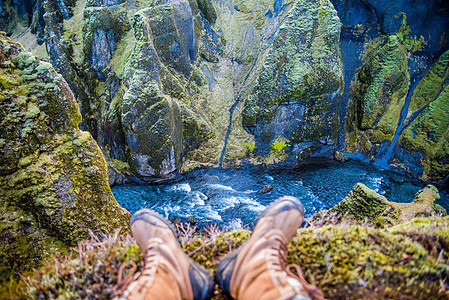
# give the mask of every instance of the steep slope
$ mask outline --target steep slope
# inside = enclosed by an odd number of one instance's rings
[[[217,167],[223,160],[223,165],[230,166],[238,159],[251,157],[253,163],[273,163],[271,155],[295,162],[296,156],[314,151],[329,156],[336,134],[337,112],[342,88],[342,71],[338,44],[341,25],[330,1],[264,1],[255,3],[250,1],[130,1],[80,1],[44,1],[34,10],[35,20],[42,20],[45,28],[45,39],[51,62],[68,82],[78,100],[83,118],[80,127],[92,133],[106,157],[110,170],[110,184],[123,183],[124,177],[118,173],[132,174],[147,182],[160,182],[176,178],[181,170],[190,170],[196,167]],[[291,146],[274,151],[276,145],[286,141]],[[296,118],[287,118],[291,112]]]
[[[81,119],[76,101],[65,80],[55,72],[51,65],[40,60],[1,33],[0,38],[0,208],[0,234],[2,241],[0,248],[0,262],[1,280],[7,280],[11,276],[39,266],[42,260],[57,252],[65,252],[78,241],[89,237],[89,231],[100,236],[122,226],[127,231],[130,216],[128,212],[121,208],[113,197],[107,179],[107,166],[100,150],[90,133],[78,130],[78,124]]]

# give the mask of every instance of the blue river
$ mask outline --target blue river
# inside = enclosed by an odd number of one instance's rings
[[[346,197],[356,183],[361,182],[393,202],[411,202],[416,192],[423,188],[426,184],[403,174],[379,168],[375,166],[361,162],[353,161],[342,163],[331,161],[307,164],[293,169],[268,169],[261,167],[251,166],[228,170],[209,169],[205,170],[196,170],[188,173],[179,181],[173,184],[150,186],[120,185],[112,188],[113,193],[120,205],[132,213],[141,208],[150,208],[172,219],[180,219],[185,222],[189,216],[194,216],[198,225],[202,227],[211,223],[216,223],[221,227],[238,228],[252,226],[254,219],[270,202],[283,195],[292,195],[298,197],[306,208],[306,218],[321,210],[330,208]],[[448,210],[449,206],[449,196],[447,192],[440,190],[441,199],[436,202]],[[258,195],[256,191],[268,185],[273,186],[273,191]]]

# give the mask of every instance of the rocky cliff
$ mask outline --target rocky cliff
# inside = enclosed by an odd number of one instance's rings
[[[447,162],[449,153],[445,147],[447,125],[444,120],[449,112],[445,103],[445,89],[448,83],[447,78],[446,51],[449,47],[449,43],[447,39],[449,7],[440,1],[401,1],[397,2],[373,1],[338,1],[333,1],[343,23],[343,45],[350,44],[359,48],[358,52],[362,57],[361,61],[343,55],[343,65],[352,68],[354,73],[345,75],[346,88],[351,83],[342,99],[341,119],[345,119],[340,128],[341,139],[339,146],[350,157],[357,157],[386,168],[392,167],[404,170],[414,176],[426,181],[447,182],[448,176]],[[360,47],[362,37],[369,38],[364,47]]]
[[[123,183],[127,174],[145,182],[160,182],[177,178],[180,172],[199,167],[233,166],[244,160],[254,163],[293,163],[310,156],[331,156],[336,149],[384,166],[397,166],[424,180],[443,181],[446,176],[447,155],[440,146],[443,135],[430,132],[431,138],[417,137],[410,141],[410,122],[424,123],[417,116],[424,112],[419,109],[404,123],[410,96],[422,75],[449,46],[449,9],[444,2],[436,0],[429,1],[335,0],[331,1],[303,0],[266,1],[254,3],[250,1],[182,0],[177,1],[117,0],[62,0],[3,1],[0,7],[0,27],[42,57],[47,57],[67,81],[78,101],[83,119],[79,126],[91,133],[98,143],[107,160],[111,184]],[[432,92],[444,97],[443,91],[447,83],[444,79]],[[358,58],[368,40],[362,61]]]
[[[278,161],[290,157],[292,162],[307,149],[329,155],[338,131],[338,108],[343,85],[339,48],[340,22],[330,1],[268,1],[257,3],[241,1],[81,1],[36,1],[31,9],[34,22],[41,27],[32,27],[37,36],[43,35],[51,62],[67,81],[77,98],[83,118],[80,126],[92,133],[106,157],[110,170],[111,183],[121,183],[124,179],[119,173],[133,174],[146,182],[157,182],[176,178],[180,171],[202,166],[215,167],[220,164],[231,165],[238,159],[251,157],[254,163]]]
[[[434,63],[429,65],[421,71],[422,74],[409,85],[409,76],[405,49],[398,40],[398,35],[393,35],[386,38],[380,38],[373,41],[365,50],[364,63],[352,80],[350,88],[348,104],[346,114],[346,151],[350,153],[361,153],[372,162],[384,167],[393,166],[405,170],[414,176],[426,181],[447,181],[449,152],[446,141],[449,126],[448,89],[449,77],[448,52],[443,53]]]
[[[78,124],[81,119],[78,106],[65,80],[47,63],[40,60],[1,33],[0,38],[0,217],[0,234],[2,242],[0,248],[0,270],[2,274],[1,280],[8,280],[10,276],[39,266],[43,260],[57,252],[65,252],[79,241],[89,237],[89,231],[100,237],[120,226],[127,230],[130,216],[128,212],[121,208],[113,197],[107,180],[108,176],[106,163],[99,148],[90,133],[78,130]]]

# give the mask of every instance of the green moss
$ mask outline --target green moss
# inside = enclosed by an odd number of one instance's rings
[[[360,221],[364,221],[367,217],[372,223],[376,223],[377,217],[385,211],[388,205],[388,200],[374,191],[370,189],[363,184],[357,183],[347,197],[334,207],[330,209],[330,212],[335,212],[341,215],[349,215]]]
[[[449,51],[444,52],[434,64],[425,74],[418,84],[413,92],[410,102],[409,109],[409,115],[414,112],[426,106],[431,102],[435,100],[442,88],[442,84],[449,75]]]
[[[123,69],[126,61],[129,57],[131,54],[133,49],[132,45],[136,43],[135,39],[134,34],[132,30],[129,30],[124,37],[120,41],[117,45],[117,47],[111,59],[110,63],[116,73],[119,74]]]
[[[402,21],[401,26],[396,34],[396,35],[407,50],[407,51],[411,52],[422,51],[425,45],[427,44],[423,36],[418,37],[416,36],[409,36],[411,30],[408,24],[407,23],[407,18],[406,14],[403,14],[403,18]]]
[[[346,143],[348,152],[360,151],[371,155],[373,145],[378,145],[388,140],[392,141],[397,126],[401,111],[404,105],[409,83],[409,74],[407,70],[407,59],[405,50],[396,35],[386,37],[380,37],[369,42],[366,46],[363,57],[364,63],[351,82],[348,106],[346,117]]]
[[[129,171],[130,169],[129,163],[121,161],[116,159],[112,159],[113,167],[119,172]]]
[[[393,234],[388,231],[356,226],[325,226],[321,228],[300,230],[299,234],[289,246],[288,263],[297,263],[303,270],[306,279],[320,287],[328,298],[360,299],[365,298],[399,298],[408,295],[419,298],[432,295],[433,296],[439,293],[439,280],[446,280],[449,269],[445,264],[436,264],[420,244],[401,234]]]
[[[284,148],[290,146],[290,141],[288,140],[284,140],[276,139],[271,145],[272,150],[277,153],[281,152],[281,153],[285,152]]]
[[[368,222],[376,226],[381,228],[407,221],[419,217],[427,216],[435,212],[435,201],[439,199],[438,191],[433,185],[428,185],[423,189],[417,192],[414,199],[411,203],[397,203],[388,201],[385,197],[368,188],[363,184],[357,183],[347,197],[338,204],[330,209],[329,212],[336,213],[340,218],[346,216],[362,222]]]
[[[255,143],[248,142],[244,142],[243,146],[244,144],[244,148],[245,147],[251,152],[249,153],[253,153],[253,152],[256,148],[256,147]]]
[[[440,93],[438,97],[427,105],[419,115],[404,131],[399,140],[400,144],[413,153],[420,151],[422,155],[420,162],[424,168],[422,176],[422,180],[444,180],[449,169],[446,162],[449,155],[448,131],[449,125],[449,86],[446,86]]]
[[[338,43],[340,31],[340,23],[332,6],[327,2],[296,1],[291,5],[278,33],[274,35],[273,42],[267,48],[262,60],[255,65],[258,69],[257,78],[245,101],[245,108],[243,112],[243,124],[250,127],[265,128],[256,133],[256,140],[261,139],[265,142],[273,137],[263,137],[272,125],[280,104],[290,102],[303,104],[305,114],[296,131],[295,140],[318,140],[325,133],[335,139],[338,129],[338,116],[330,108],[338,103],[340,98],[337,92],[342,86],[342,70],[340,60]]]
[[[80,131],[78,127],[81,117],[75,100],[65,81],[46,63],[42,63],[39,59],[24,51],[20,45],[12,43],[4,35],[0,35],[0,57],[26,69],[26,73],[37,76],[32,82],[23,80],[26,75],[16,69],[0,68],[0,78],[9,77],[12,84],[0,94],[0,126],[5,129],[0,132],[2,158],[0,184],[0,193],[2,222],[1,235],[9,237],[0,248],[0,271],[5,275],[2,280],[39,266],[42,261],[56,252],[64,253],[79,240],[88,238],[90,229],[98,234],[108,232],[120,226],[128,229],[129,213],[123,210],[114,199],[107,181],[107,168],[103,157],[97,145],[89,133]]]
[[[296,236],[288,245],[287,263],[298,264],[301,268],[307,281],[318,286],[328,299],[348,299],[387,298],[396,299],[413,297],[420,298],[445,297],[446,290],[440,288],[447,280],[449,273],[446,256],[437,262],[439,254],[434,255],[431,248],[448,251],[448,232],[449,218],[429,217],[415,220],[387,229],[376,229],[371,227],[340,225],[330,225],[312,228],[299,229]],[[93,240],[80,243],[72,255],[65,258],[52,258],[41,269],[23,275],[25,282],[11,282],[3,286],[3,295],[36,298],[42,295],[53,298],[70,296],[76,298],[81,298],[92,293],[108,297],[116,284],[118,271],[121,264],[132,262],[136,264],[136,273],[141,269],[140,252],[134,240],[127,236],[120,236],[117,232],[101,241]],[[184,241],[181,246],[191,258],[213,272],[217,262],[226,254],[237,249],[249,238],[251,232],[243,230],[233,231],[224,233],[210,226],[205,233],[195,233],[189,236],[181,236]],[[218,288],[211,299],[223,299],[224,295]]]

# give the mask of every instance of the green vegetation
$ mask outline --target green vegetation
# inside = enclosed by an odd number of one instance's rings
[[[349,153],[360,151],[366,155],[372,155],[373,145],[392,140],[397,126],[401,111],[405,102],[409,84],[409,74],[407,68],[407,59],[406,52],[395,34],[388,37],[380,37],[369,42],[366,46],[363,57],[364,63],[352,80],[350,88],[348,107],[346,117],[346,149]]]
[[[420,151],[423,153],[421,161],[424,168],[422,176],[422,180],[441,180],[445,177],[449,169],[445,161],[449,155],[449,134],[448,130],[449,126],[449,86],[446,86],[439,96],[427,106],[419,116],[410,124],[401,137],[400,141],[409,151],[416,152]]]
[[[83,18],[83,14],[86,7],[87,0],[78,0],[73,10],[73,16],[69,19],[64,21],[64,40],[72,45],[73,52],[72,55],[74,62],[82,64],[84,60],[84,54],[83,50],[84,46],[83,29],[84,22]]]
[[[264,52],[263,60],[257,62],[256,66],[259,71],[254,86],[246,99],[242,123],[247,126],[255,126],[263,128],[272,126],[280,104],[291,102],[298,102],[304,105],[305,109],[304,124],[300,124],[294,136],[285,137],[291,140],[316,140],[322,137],[324,132],[335,139],[338,129],[338,114],[330,109],[333,105],[337,106],[340,99],[338,91],[342,93],[343,79],[338,43],[340,32],[340,22],[330,2],[324,1],[294,1],[285,19],[273,41]],[[265,128],[260,132],[256,132],[256,138],[266,142],[273,139]]]
[[[329,225],[318,228],[303,229],[290,245],[288,263],[297,263],[303,270],[306,279],[322,288],[327,298],[331,299],[340,298],[351,299],[384,298],[396,299],[410,297],[422,298],[431,297],[447,297],[447,291],[441,288],[441,282],[447,281],[449,269],[446,259],[437,263],[438,255],[432,255],[424,249],[420,242],[409,238],[409,231],[416,230],[407,223],[402,225],[401,232],[392,233],[389,228],[381,230],[354,225]],[[449,223],[449,216],[442,219],[434,218],[420,219],[421,222],[440,228],[434,232],[442,231]],[[430,240],[432,245],[444,249],[438,242],[423,237],[422,244]],[[440,240],[448,241],[445,236],[438,236]],[[425,231],[417,231],[425,236]]]
[[[288,140],[276,139],[271,145],[272,151],[276,154],[282,154],[285,152],[284,148],[290,146],[290,141]]]
[[[348,216],[353,219],[362,222],[368,222],[378,227],[382,227],[399,224],[414,218],[426,216],[433,214],[442,213],[439,209],[435,207],[435,201],[440,198],[438,191],[434,186],[428,185],[422,190],[416,193],[414,200],[410,203],[397,203],[388,201],[385,197],[370,189],[361,183],[357,183],[347,197],[334,207],[330,209],[329,213],[336,213],[339,218]],[[322,213],[326,216],[326,211]]]
[[[443,85],[444,81],[448,78],[449,74],[449,51],[444,52],[434,64],[425,74],[416,87],[411,98],[409,108],[409,116],[414,112],[426,106],[430,103],[435,100],[438,95],[442,90]]]
[[[423,36],[417,37],[416,35],[414,36],[409,36],[411,30],[408,24],[407,23],[407,17],[404,13],[402,21],[401,26],[396,34],[396,35],[404,46],[409,52],[414,52],[423,50],[424,46],[427,44]]]
[[[246,142],[246,140],[243,144],[245,148],[246,147],[252,155],[252,153],[253,153],[256,148],[256,146],[254,142],[250,143],[252,142]]]
[[[40,266],[41,262],[56,252],[65,253],[80,240],[88,238],[90,229],[97,234],[110,232],[121,226],[128,231],[129,213],[120,207],[113,197],[108,182],[108,173],[106,163],[97,144],[89,133],[80,131],[78,127],[81,117],[75,100],[67,84],[48,63],[43,63],[19,45],[10,41],[6,36],[0,33],[0,61],[7,62],[0,70],[0,81],[5,88],[0,95],[0,144],[2,155],[0,167],[0,213],[2,217],[0,224],[0,232],[7,237],[0,247],[0,271],[3,275],[0,281],[4,281],[17,274]]]
[[[430,217],[413,220],[403,224],[385,229],[377,229],[360,225],[337,224],[320,226],[320,221],[307,220],[311,227],[299,229],[296,237],[289,243],[287,263],[298,264],[302,269],[307,281],[316,285],[322,289],[328,299],[342,298],[349,299],[376,298],[403,298],[410,297],[423,298],[448,297],[448,291],[440,287],[449,278],[448,253],[449,248],[448,235],[449,217]],[[26,295],[31,298],[42,296],[53,298],[62,297],[82,298],[86,297],[111,298],[114,292],[119,268],[122,264],[129,275],[140,270],[140,252],[134,240],[128,236],[116,233],[106,237],[100,241],[93,237],[88,241],[80,243],[69,256],[50,259],[43,267],[35,271],[23,274],[21,282],[13,282],[3,286],[3,295],[10,297]],[[207,227],[204,233],[197,232],[189,225],[178,225],[180,232],[179,238],[187,255],[213,272],[215,265],[224,255],[235,250],[249,238],[251,232],[244,230],[224,232],[213,226]],[[224,299],[224,294],[217,288],[212,299]],[[133,263],[137,269],[132,270]]]
[[[414,163],[424,166],[421,174],[416,174],[426,181],[429,180],[437,181],[442,180],[446,177],[449,170],[447,162],[449,155],[448,133],[449,125],[449,87],[444,84],[449,76],[449,51],[445,51],[429,70],[425,74],[414,90],[410,102],[408,116],[405,122],[406,126],[398,142],[400,147],[404,149],[414,157]]]

